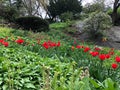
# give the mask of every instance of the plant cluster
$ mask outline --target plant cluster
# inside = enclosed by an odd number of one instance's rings
[[[84,42],[75,41],[75,40],[69,38],[58,32],[61,29],[56,29],[57,28],[63,28],[63,26],[61,25],[54,25],[56,30],[52,30],[51,33],[47,32],[51,37],[48,36],[44,33],[39,34],[39,33],[35,34],[34,39],[32,33],[31,38],[27,36],[27,32],[23,31],[25,33],[20,33],[20,30],[16,30],[4,28],[0,28],[0,33],[1,37],[0,42],[0,75],[0,89],[7,90],[11,89],[12,90],[40,90],[38,89],[45,90],[97,90],[95,89],[104,90],[108,90],[112,89],[115,90],[119,90],[119,86],[120,82],[119,80],[120,58],[120,52],[112,48],[108,48],[91,45]],[[8,42],[8,46],[4,46],[4,42]],[[51,27],[54,27],[53,23]],[[59,33],[61,37],[58,36]],[[48,38],[46,40],[46,37],[50,37]]]
[[[18,15],[16,9],[15,9],[11,7],[6,7],[2,5],[0,7],[0,17],[1,17],[6,20],[10,22],[14,22],[17,15]]]
[[[93,13],[92,13],[90,17],[86,19],[84,25],[85,23],[84,28],[88,33],[90,37],[90,38],[94,39],[101,38],[106,35],[107,34],[105,34],[107,29],[111,27],[112,23],[111,25],[112,22],[110,16],[102,12],[97,13],[97,12]]]
[[[79,90],[80,87],[82,89],[80,90],[90,89],[93,85],[94,87],[92,88],[96,88],[93,83],[97,81],[92,80],[87,76],[93,77],[98,80],[99,80],[111,77],[114,81],[115,80],[119,77],[116,74],[120,72],[118,71],[119,67],[120,57],[118,56],[115,57],[115,60],[113,60],[114,54],[114,49],[110,50],[108,54],[103,54],[104,51],[103,48],[95,47],[94,48],[87,46],[83,45],[79,45],[69,46],[68,45],[62,46],[61,47],[60,42],[56,43],[51,41],[44,42],[37,40],[36,41],[36,45],[34,42],[34,45],[26,42],[28,41],[19,37],[11,40],[11,37],[6,37],[8,38],[4,38],[0,39],[1,44],[2,43],[6,41],[10,43],[7,47],[1,46],[0,47],[2,47],[0,51],[1,72],[0,76],[1,84],[1,89],[7,90],[8,89],[34,89],[32,90],[41,89],[47,89],[51,90],[62,89],[68,89]],[[94,77],[94,73],[96,76],[97,74],[102,77],[95,77]],[[97,73],[93,70],[98,70],[99,72]],[[103,87],[98,84],[99,88]],[[88,65],[88,69],[84,67]],[[37,53],[34,53],[29,51],[33,51]],[[50,48],[46,48],[47,45]],[[71,60],[71,55],[73,60]],[[74,84],[74,87],[71,85]],[[67,54],[65,57],[65,53]],[[52,57],[49,55],[53,55]],[[86,88],[86,84],[87,82],[87,86]],[[83,57],[80,59],[78,58]],[[69,52],[66,51],[70,50],[69,51]],[[82,67],[84,68],[80,68],[80,67]],[[50,47],[55,47],[53,48]],[[51,58],[53,57],[54,59]],[[105,66],[108,65],[107,67]]]
[[[61,21],[65,21],[63,22],[70,20],[74,19],[73,18],[73,13],[71,12],[64,12],[66,13],[62,13],[60,16]]]
[[[20,17],[16,19],[16,23],[19,25],[21,25],[19,26],[26,30],[32,30],[34,32],[49,31],[49,25],[47,21],[38,17],[34,17],[33,15],[33,17],[28,16],[24,17]]]
[[[55,16],[60,16],[62,13],[71,12],[74,14],[80,13],[82,10],[81,0],[80,1],[78,0],[55,0],[57,1],[53,0],[50,0],[48,7],[47,5],[48,13],[49,11],[51,18],[52,16],[52,19],[57,17]]]

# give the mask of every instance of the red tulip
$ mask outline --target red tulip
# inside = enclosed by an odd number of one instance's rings
[[[79,49],[83,47],[79,45],[77,45],[77,46],[75,47]]]
[[[9,45],[9,43],[8,42],[4,42],[3,40],[2,44],[6,47],[10,46]]]
[[[0,39],[0,43],[2,43],[4,40],[5,39]]]
[[[100,52],[90,52],[90,54],[94,57],[100,54],[98,53]]]
[[[84,52],[87,52],[91,49],[89,47],[85,47],[84,50]]]
[[[109,54],[112,55],[114,54],[114,51],[110,51]]]
[[[116,56],[115,60],[117,61],[115,62],[120,62],[120,56]]]
[[[112,66],[113,69],[115,69],[119,66],[115,63],[113,63]]]
[[[57,48],[58,47],[61,45],[59,41],[57,44]]]
[[[106,59],[106,55],[105,54],[101,54],[100,56],[99,54],[99,59],[102,60],[102,61]]]
[[[48,49],[49,47],[48,48],[48,44],[49,43],[45,42],[41,45],[45,48]]]
[[[16,43],[21,44],[25,43],[24,42],[24,40],[22,39],[18,39],[17,38]]]
[[[106,54],[106,58],[109,59],[110,58],[110,54]]]
[[[101,49],[97,47],[93,48],[97,51],[101,50]]]

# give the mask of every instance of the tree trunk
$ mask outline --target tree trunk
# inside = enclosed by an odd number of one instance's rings
[[[113,7],[112,17],[112,21],[113,25],[116,25],[117,23],[117,19],[118,19],[117,15],[117,11],[120,5],[119,0],[115,0]]]
[[[112,17],[112,21],[113,25],[116,25],[117,21],[117,9],[115,9],[114,11],[113,9]]]

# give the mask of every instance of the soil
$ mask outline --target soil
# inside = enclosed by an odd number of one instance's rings
[[[101,46],[113,48],[119,50],[120,50],[120,26],[114,26],[108,30],[107,31],[106,35],[107,33],[107,41],[103,42],[102,40],[90,40],[86,32],[84,32],[82,33],[80,29],[80,28],[77,30],[78,31],[73,34],[71,34],[73,37],[78,39],[79,40],[87,42],[91,42],[96,45]]]

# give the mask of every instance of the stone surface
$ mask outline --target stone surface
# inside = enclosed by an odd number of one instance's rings
[[[106,33],[108,40],[105,42],[100,41],[102,40],[91,41],[96,45],[107,47],[118,49],[120,50],[120,26],[113,26],[112,28],[108,29]],[[78,31],[79,32],[77,32],[72,36],[75,37],[79,40],[84,41],[88,41],[89,38],[86,32],[83,32],[83,23],[85,22],[79,21],[75,23],[74,26]]]
[[[120,43],[120,26],[116,26],[112,27],[110,30],[109,29],[107,34],[109,39],[111,41],[113,41],[119,43]]]

